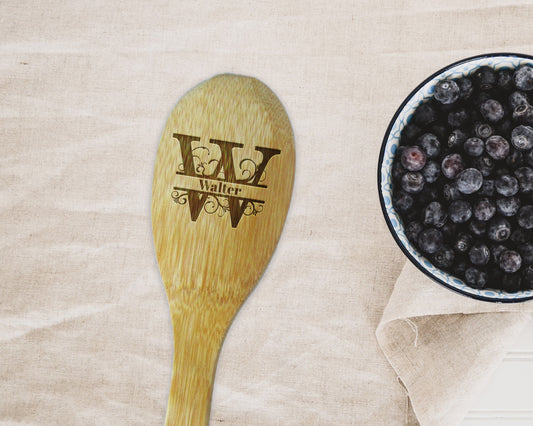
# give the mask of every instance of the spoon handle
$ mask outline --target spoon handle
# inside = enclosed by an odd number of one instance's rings
[[[208,425],[209,417],[213,384],[218,357],[225,335],[239,304],[213,293],[189,291],[181,291],[180,297],[173,299],[171,308],[175,343],[172,379],[165,424],[169,426],[182,425]]]

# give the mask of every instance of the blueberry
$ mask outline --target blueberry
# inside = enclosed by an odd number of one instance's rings
[[[490,258],[490,251],[487,245],[479,242],[474,243],[469,252],[469,258],[472,264],[479,266],[485,265],[489,262]]]
[[[487,152],[493,159],[498,160],[502,160],[506,158],[509,153],[510,146],[507,140],[503,137],[499,135],[493,135],[486,140],[485,144],[485,148]]]
[[[482,187],[480,189],[477,194],[481,196],[487,196],[491,197],[494,195],[495,191],[495,181],[490,179],[484,179]]]
[[[479,122],[474,125],[474,131],[477,137],[479,138],[486,139],[494,134],[494,129],[490,124],[481,122]]]
[[[434,226],[438,228],[442,227],[446,222],[447,218],[447,214],[445,209],[442,204],[437,201],[429,203],[426,207],[424,211],[424,224],[428,226],[430,225]]]
[[[533,206],[531,205],[525,205],[519,209],[517,216],[517,221],[519,225],[520,226],[525,229],[533,229]]]
[[[519,187],[519,191],[524,194],[529,193],[533,191],[533,170],[529,167],[526,166],[518,168],[513,172],[518,181]]]
[[[523,276],[522,283],[522,287],[526,290],[528,290],[533,289],[533,266],[531,265],[525,269]]]
[[[470,232],[474,235],[479,237],[483,236],[486,232],[487,226],[487,222],[476,220],[478,219],[473,219],[468,222],[468,228]]]
[[[487,273],[477,268],[473,267],[468,267],[465,272],[465,280],[468,285],[473,288],[479,289],[483,288],[487,285],[488,281],[488,277]]]
[[[456,200],[449,205],[448,212],[450,220],[455,223],[462,223],[467,222],[471,218],[472,214],[472,209],[470,203],[466,201],[462,200]]]
[[[424,227],[420,221],[411,221],[407,226],[405,230],[405,233],[408,239],[412,241],[417,240],[418,236],[420,233],[424,228]]]
[[[497,122],[503,118],[504,114],[504,110],[502,105],[497,100],[489,99],[482,103],[480,107],[480,111],[484,119],[488,121],[493,123]]]
[[[497,264],[493,265],[487,266],[488,283],[487,287],[493,288],[500,289],[502,284],[501,284],[504,274]]]
[[[518,180],[514,177],[508,174],[504,174],[497,178],[495,182],[495,188],[498,193],[506,197],[512,196],[518,193],[519,187]]]
[[[427,158],[436,158],[439,154],[441,145],[439,140],[435,134],[429,133],[425,133],[418,138],[417,141],[418,146],[425,152]]]
[[[408,222],[419,219],[420,217],[420,213],[418,209],[417,208],[413,208],[401,213],[403,216],[403,220]]]
[[[449,125],[452,129],[455,129],[463,126],[469,121],[470,115],[464,107],[460,107],[448,113],[447,121]]]
[[[524,159],[525,163],[533,167],[533,150],[532,150],[525,152]]]
[[[441,80],[435,85],[434,92],[434,96],[436,100],[443,104],[451,104],[458,100],[460,93],[460,89],[456,82],[452,80]]]
[[[514,174],[518,181],[519,185],[519,191],[523,194],[530,194],[533,190],[533,168],[526,166],[522,166],[524,167],[519,167],[514,170]]]
[[[513,81],[517,89],[521,90],[528,91],[533,89],[533,68],[528,65],[522,65],[515,70],[513,77]]]
[[[475,92],[472,97],[471,99],[471,103],[472,103],[474,107],[479,108],[483,102],[487,100],[492,98],[492,94],[487,91],[481,91],[479,92]]]
[[[396,210],[400,211],[401,212],[405,212],[410,209],[411,209],[414,203],[414,200],[412,196],[404,191],[399,190],[395,193],[393,197],[393,204]]]
[[[531,242],[525,242],[518,247],[518,251],[522,258],[523,263],[528,264],[532,264],[533,262],[533,243]]]
[[[517,106],[513,111],[512,117],[514,121],[525,124],[529,124],[529,125],[533,124],[533,108],[530,104],[526,103],[527,104],[522,104]]]
[[[409,123],[404,126],[404,127],[401,133],[401,143],[411,145],[418,137],[422,132],[422,130],[418,126],[413,123]]]
[[[497,134],[508,135],[511,131],[514,124],[513,123],[512,119],[508,116],[503,116],[505,117],[494,125],[496,135]]]
[[[509,222],[505,218],[497,217],[492,219],[489,223],[487,232],[488,238],[493,241],[500,242],[506,241],[510,237],[511,233],[511,226]]]
[[[487,155],[481,155],[480,157],[476,157],[472,160],[471,165],[480,171],[484,177],[490,176],[493,172],[495,168],[495,164],[493,159]]]
[[[507,273],[512,273],[517,272],[520,268],[522,264],[522,259],[519,253],[515,251],[511,250],[503,251],[499,257],[499,265],[502,270]]]
[[[421,250],[427,254],[431,254],[435,253],[443,247],[443,241],[444,241],[442,233],[438,230],[434,228],[428,228],[422,231],[421,231],[418,237],[418,245]]]
[[[521,279],[520,275],[515,273],[511,274],[505,273],[502,277],[500,284],[502,290],[506,291],[511,293],[519,291],[521,286]]]
[[[437,200],[439,198],[440,192],[440,186],[429,184],[425,185],[424,184],[424,189],[423,189],[418,196],[418,200],[421,205],[425,205]]]
[[[424,186],[425,182],[423,175],[419,172],[409,172],[404,174],[401,181],[401,185],[404,190],[409,193],[413,194],[421,192]]]
[[[473,209],[473,213],[476,219],[483,221],[488,221],[493,217],[496,212],[496,207],[495,202],[485,197],[478,200],[474,205]]]
[[[533,128],[529,126],[519,125],[513,129],[511,137],[511,142],[514,147],[519,150],[530,150],[533,146]]]
[[[500,244],[498,245],[492,246],[491,249],[492,258],[495,263],[498,263],[499,261],[500,256],[504,251],[508,250],[508,248]]]
[[[449,127],[444,124],[440,124],[439,122],[434,122],[428,129],[428,131],[436,136],[439,140],[440,141],[447,139],[449,132]]]
[[[418,171],[422,169],[426,163],[426,154],[417,146],[409,146],[404,149],[401,154],[401,163],[404,168],[409,171]]]
[[[463,148],[466,153],[467,154],[471,156],[477,157],[481,155],[483,153],[485,144],[483,140],[477,137],[471,137],[466,140],[463,146]]]
[[[457,234],[457,224],[451,221],[447,221],[439,230],[442,232],[445,241],[451,241]]]
[[[505,92],[506,91],[512,90],[513,86],[513,75],[509,69],[500,69],[497,73],[497,83],[498,89],[499,89]]]
[[[454,254],[453,250],[448,247],[443,247],[432,255],[432,263],[436,266],[440,268],[449,268],[453,265],[454,259]]]
[[[516,227],[511,234],[511,235],[509,239],[510,241],[517,245],[523,244],[531,240],[531,230],[525,229],[520,227]]]
[[[511,217],[516,215],[520,207],[521,202],[519,198],[515,197],[501,197],[496,200],[496,206],[498,213],[502,215],[502,216]]]
[[[510,149],[510,153],[509,154],[505,160],[507,166],[513,169],[515,169],[519,167],[523,162],[523,155],[522,151],[512,148],[514,149]]]
[[[460,90],[460,99],[465,100],[469,99],[471,96],[474,90],[472,81],[468,78],[464,77],[463,78],[457,79],[456,82]]]
[[[441,164],[441,169],[444,176],[450,179],[455,178],[459,173],[463,171],[465,167],[462,159],[461,155],[456,153],[452,153],[444,157],[444,158]]]
[[[467,233],[461,233],[454,242],[453,246],[454,250],[455,250],[461,253],[465,253],[469,251],[473,243],[473,236]]]
[[[422,127],[426,127],[437,120],[438,116],[437,110],[429,103],[427,102],[418,107],[415,112],[413,116],[413,120],[416,125]]]
[[[491,68],[487,66],[482,66],[474,73],[473,77],[476,84],[481,90],[489,90],[493,88],[497,83],[497,76],[495,71]]]
[[[459,276],[464,277],[468,264],[464,259],[455,257],[454,264],[453,264],[451,269],[455,276]]]
[[[456,182],[458,190],[464,194],[471,194],[477,191],[481,188],[483,182],[483,178],[482,173],[478,170],[474,168],[468,168],[457,175]]]
[[[508,168],[501,166],[497,168],[494,173],[496,179],[504,175],[510,175],[511,171]]]
[[[425,184],[424,187],[420,193],[418,193],[418,200],[417,200],[419,204],[420,205],[424,206],[433,201],[437,200],[439,196],[439,189],[437,186],[429,184]]]
[[[449,134],[448,139],[448,147],[451,148],[457,148],[461,147],[466,140],[467,139],[467,135],[462,130],[458,129],[455,129]]]
[[[434,161],[429,161],[422,170],[421,172],[424,177],[426,182],[428,183],[432,183],[436,182],[441,175],[441,169],[438,163]]]
[[[405,173],[406,171],[403,167],[399,161],[395,161],[393,164],[391,172],[393,179],[397,181],[400,180]]]
[[[446,184],[444,185],[442,190],[443,194],[443,197],[448,201],[452,201],[460,199],[464,196],[463,195],[457,188],[457,186],[454,181],[453,183]]]
[[[510,94],[508,99],[509,107],[513,110],[520,105],[529,103],[529,100],[527,94],[523,92],[519,91],[515,91]]]
[[[526,166],[518,167],[513,172],[518,181],[519,187],[519,192],[523,195],[528,194],[532,194],[533,190],[533,168]]]
[[[531,110],[532,106],[529,101],[529,97],[524,95],[523,97],[517,94],[520,94],[524,92],[515,92],[516,94],[512,99],[515,106],[512,109],[512,117],[514,121],[527,121],[529,116],[531,115]]]

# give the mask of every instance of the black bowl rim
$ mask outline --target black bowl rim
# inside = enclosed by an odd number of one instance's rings
[[[490,53],[471,56],[452,63],[435,72],[425,79],[414,89],[410,92],[398,108],[392,118],[385,133],[379,155],[377,174],[378,182],[378,190],[381,209],[387,225],[391,234],[399,247],[407,257],[417,268],[434,281],[451,290],[474,299],[495,303],[518,303],[527,301],[533,299],[533,295],[527,297],[507,299],[508,298],[486,297],[481,295],[469,293],[453,286],[440,279],[424,268],[420,264],[411,254],[399,239],[386,212],[385,204],[381,187],[382,180],[381,175],[381,167],[389,134],[397,118],[409,100],[426,84],[437,76],[454,67],[466,63],[479,59],[497,57],[501,56],[506,57],[514,57],[528,59],[533,61],[533,56],[525,54],[501,52],[503,53]]]

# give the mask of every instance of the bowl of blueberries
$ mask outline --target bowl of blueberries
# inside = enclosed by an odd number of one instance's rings
[[[431,75],[412,91],[395,113],[386,132],[379,157],[378,182],[380,200],[386,223],[400,248],[415,266],[438,283],[469,297],[494,302],[517,302],[533,299],[533,56],[505,53],[478,55],[452,64]]]

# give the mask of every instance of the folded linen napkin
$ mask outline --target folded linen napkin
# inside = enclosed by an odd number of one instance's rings
[[[468,410],[471,399],[481,390],[505,355],[506,350],[532,318],[533,302],[506,304],[478,301],[453,292],[433,282],[416,268],[411,262],[407,262],[397,280],[392,294],[376,332],[377,339],[384,353],[407,392],[416,418],[423,425],[454,425],[461,421]]]

